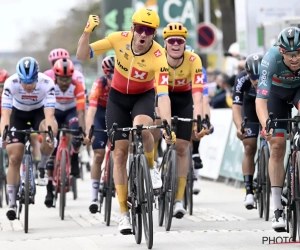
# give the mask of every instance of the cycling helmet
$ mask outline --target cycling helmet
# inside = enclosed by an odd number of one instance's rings
[[[185,50],[192,52],[194,52],[194,50],[190,45],[186,45]]]
[[[3,69],[0,69],[0,83],[4,83],[9,76],[7,71]]]
[[[73,62],[69,59],[67,59],[63,58],[65,59],[60,59],[56,61],[52,69],[53,69],[55,76],[66,77],[71,77],[73,75],[74,71],[74,66]]]
[[[160,19],[157,13],[153,10],[152,10],[145,8],[141,8],[134,13],[132,17],[132,23],[134,24],[138,24],[143,25],[156,29],[158,28],[160,23]]]
[[[260,67],[263,56],[254,53],[254,54],[249,55],[246,60],[245,65],[245,69],[248,74],[253,75],[259,75]]]
[[[167,37],[174,36],[181,36],[185,38],[186,39],[188,35],[188,32],[186,28],[180,23],[169,23],[163,30],[163,39],[166,39]]]
[[[64,58],[69,59],[70,57],[69,52],[67,50],[60,48],[59,48],[52,50],[49,54],[48,59],[50,63],[51,63],[56,60]]]
[[[287,51],[291,51],[300,50],[300,29],[296,27],[287,27],[281,31],[278,37],[278,46],[284,50]],[[291,46],[291,41],[293,41],[292,45]]]
[[[25,57],[21,59],[20,59],[18,63],[17,62],[16,70],[19,77],[22,82],[25,83],[30,84],[38,80],[39,67],[38,63],[34,58],[30,57]]]
[[[105,57],[102,61],[102,67],[103,71],[108,73],[112,73],[114,72],[115,62],[115,57],[116,56],[113,55]]]

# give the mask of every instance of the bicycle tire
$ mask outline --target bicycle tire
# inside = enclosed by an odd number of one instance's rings
[[[142,239],[142,215],[140,210],[140,206],[139,204],[136,208],[137,200],[137,194],[138,192],[136,184],[135,186],[135,181],[137,177],[136,166],[134,160],[133,154],[130,154],[129,159],[129,168],[130,172],[129,181],[129,193],[131,198],[131,202],[132,206],[131,205],[131,210],[132,232],[135,237],[136,244],[140,244]]]
[[[76,200],[78,196],[76,195],[78,195],[77,184],[77,178],[73,176],[72,176],[71,180],[72,190],[73,196],[73,200]]]
[[[3,151],[4,150],[0,149],[0,208],[4,207],[3,206],[3,202],[4,198],[3,196],[5,188],[4,189],[5,183],[5,170],[4,166]]]
[[[263,180],[261,178],[261,162],[263,162],[262,156],[263,157],[264,157],[259,151],[258,155],[259,153],[257,168],[257,183],[256,190],[255,190],[257,201],[258,207],[257,211],[258,209],[259,218],[262,218],[263,216],[263,210],[264,212],[263,203],[264,205],[263,201],[262,188],[262,184]],[[260,149],[259,150],[260,152]]]
[[[113,163],[112,152],[110,152],[109,161],[108,165],[109,169],[106,174],[108,174],[107,180],[108,180],[106,192],[105,201],[105,213],[104,215],[106,219],[106,226],[110,226],[111,211],[112,201],[112,195],[114,183],[113,182],[113,167],[114,167]]]
[[[187,203],[189,215],[192,215],[193,213],[193,189],[194,177],[193,168],[192,159],[191,148],[189,147],[188,155],[189,157],[189,170],[187,178],[186,189],[185,191],[187,192]]]
[[[30,184],[30,171],[29,167],[30,161],[30,156],[26,155],[25,158],[25,205],[24,222],[24,229],[25,233],[28,233],[29,221],[29,208]]]
[[[171,227],[173,215],[173,208],[175,200],[175,196],[177,191],[177,180],[178,182],[177,166],[176,151],[174,150],[170,150],[168,154],[167,160],[166,163],[166,186],[165,191],[166,189],[165,204],[165,231],[169,231]]]
[[[263,147],[264,161],[264,167],[265,183],[263,191],[264,193],[264,217],[265,221],[267,221],[269,220],[270,204],[270,200],[271,186],[269,174],[268,167],[269,157],[269,150],[267,146],[265,146]]]
[[[165,205],[165,196],[164,185],[165,179],[164,181],[166,170],[164,167],[165,163],[165,159],[167,151],[164,151],[163,155],[163,159],[161,165],[161,173],[162,185],[160,193],[158,197],[158,222],[159,226],[162,226],[164,221]]]
[[[138,191],[139,196],[139,200],[140,204],[142,201],[141,207],[143,227],[144,229],[144,234],[146,242],[148,249],[152,249],[153,245],[153,197],[154,197],[151,180],[149,167],[145,155],[139,155],[137,159],[137,163],[139,175],[138,181],[139,193]]]
[[[65,209],[66,191],[66,154],[66,150],[63,149],[61,152],[62,155],[60,163],[61,172],[60,179],[60,214],[61,220],[64,220]]]
[[[298,232],[299,242],[300,240],[300,202],[298,199],[300,196],[300,186],[299,188],[300,182],[300,169],[299,171],[300,165],[300,157],[298,151],[297,153],[295,165],[294,186],[294,192],[296,200],[294,201],[295,203],[295,213],[296,221],[295,219],[296,225],[296,227],[294,224],[294,228],[295,226]],[[297,232],[294,234],[297,235]]]

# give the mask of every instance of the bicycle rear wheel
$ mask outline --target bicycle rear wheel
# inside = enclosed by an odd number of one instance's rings
[[[158,215],[158,220],[159,226],[161,226],[163,225],[165,209],[165,182],[166,168],[164,167],[165,165],[166,159],[165,159],[167,151],[164,151],[163,155],[163,159],[161,165],[161,173],[162,185],[160,193],[158,196],[158,210],[159,208]]]
[[[137,197],[138,191],[137,185],[135,184],[135,180],[137,180],[136,166],[134,160],[133,154],[130,154],[129,159],[129,174],[130,172],[129,181],[129,194],[131,205],[131,210],[130,208],[131,213],[132,227],[132,232],[135,237],[136,244],[140,244],[142,239],[142,217],[141,213],[140,206],[137,201]]]
[[[264,202],[263,204],[262,186],[262,182],[263,180],[261,178],[262,173],[261,172],[261,164],[263,161],[262,154],[259,153],[257,168],[257,180],[255,193],[258,205],[258,210],[259,218],[262,218],[263,216],[264,207],[263,206]]]
[[[267,146],[266,145],[263,147],[263,151],[262,153],[264,156],[263,160],[264,160],[262,171],[263,171],[264,181],[263,190],[264,206],[263,204],[264,210],[264,217],[265,221],[268,221],[269,219],[270,205],[270,200],[271,186],[268,169],[269,155],[269,150]]]
[[[60,163],[61,174],[60,177],[60,205],[59,210],[60,208],[60,214],[61,220],[64,220],[65,207],[66,195],[66,183],[67,179],[66,172],[66,154],[67,154],[66,150],[63,149],[61,152],[62,155]]]
[[[3,156],[3,151],[4,150],[0,149],[0,208],[4,207],[3,206],[4,199],[5,183],[5,172]]]
[[[153,243],[153,213],[152,215],[153,209],[153,198],[154,196],[152,187],[150,174],[148,164],[145,155],[139,155],[138,160],[137,158],[137,163],[139,175],[138,181],[139,193],[138,191],[139,197],[139,202],[141,206],[142,218],[145,238],[148,249],[152,249]]]
[[[110,224],[111,213],[112,199],[114,183],[113,180],[113,167],[114,167],[113,163],[112,152],[110,152],[108,165],[107,165],[108,167],[106,175],[107,175],[106,180],[107,182],[105,194],[105,213],[104,215],[106,223],[106,226],[109,226]]]
[[[25,157],[25,205],[24,222],[24,229],[25,233],[28,233],[29,219],[29,213],[30,191],[30,171],[29,167],[30,161],[30,157],[31,156],[27,155]]]
[[[185,188],[186,195],[186,199],[189,215],[192,215],[193,213],[193,192],[194,174],[192,162],[192,159],[191,150],[189,146],[189,171],[187,177],[186,190]]]
[[[165,230],[168,231],[170,230],[173,216],[173,209],[175,198],[175,197],[177,190],[177,180],[178,176],[177,171],[177,167],[176,154],[175,150],[170,150],[167,157],[166,166],[165,188],[166,193],[165,194]]]

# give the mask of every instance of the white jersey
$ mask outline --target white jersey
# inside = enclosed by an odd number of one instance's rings
[[[27,93],[23,88],[21,84],[19,79],[18,74],[14,74],[7,79],[4,84],[4,89],[2,95],[2,103],[1,108],[7,108],[11,109],[14,107],[19,110],[26,111],[31,111],[42,107],[47,108],[55,108],[56,99],[55,96],[55,90],[54,83],[52,79],[46,75],[42,73],[38,73],[38,81],[34,90],[32,93]]]

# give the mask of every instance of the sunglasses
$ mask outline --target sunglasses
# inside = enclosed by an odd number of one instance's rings
[[[155,29],[147,26],[139,25],[135,25],[134,28],[136,29],[134,29],[137,33],[141,35],[141,34],[145,32],[146,36],[149,36],[154,34],[155,33]]]
[[[181,45],[185,43],[185,39],[181,38],[168,38],[170,39],[166,39],[168,43],[168,44],[173,45],[176,43],[179,45]]]
[[[254,81],[259,79],[259,75],[249,75],[249,78]]]
[[[56,76],[56,80],[62,82],[67,82],[65,83],[71,82],[72,78],[73,77],[68,77]]]
[[[300,51],[283,51],[281,52],[285,55],[291,60],[293,57],[300,58]]]

